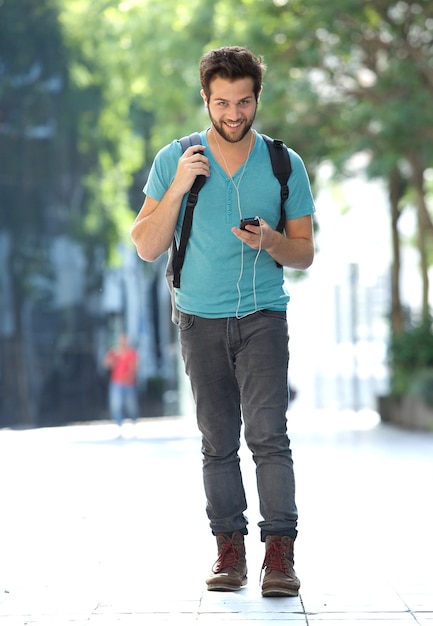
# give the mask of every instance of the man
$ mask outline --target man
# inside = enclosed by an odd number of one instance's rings
[[[201,95],[210,117],[211,126],[200,134],[203,146],[190,147],[182,154],[179,142],[175,141],[161,150],[156,157],[144,190],[146,198],[130,232],[140,258],[152,262],[170,247],[174,232],[179,237],[185,206],[185,198],[198,174],[208,178],[199,195],[181,277],[181,285],[176,291],[176,305],[180,312],[179,331],[183,357],[196,402],[198,426],[202,435],[203,475],[210,527],[217,540],[218,558],[206,582],[209,590],[231,591],[239,589],[248,582],[244,538],[247,533],[246,502],[239,462],[241,419],[244,424],[245,439],[255,461],[261,516],[261,539],[266,545],[262,591],[263,596],[296,596],[300,583],[294,571],[293,545],[297,534],[297,515],[292,457],[286,428],[288,347],[286,312],[289,295],[284,291],[282,265],[300,270],[310,267],[314,256],[312,220],[314,204],[303,160],[291,149],[292,174],[289,181],[290,195],[285,205],[286,221],[283,235],[275,230],[280,216],[280,185],[274,175],[265,141],[252,128],[262,87],[265,65],[246,48],[224,47],[205,54],[200,61]],[[239,228],[240,218],[259,216],[259,224]]]
[[[125,417],[128,417],[135,422],[138,416],[138,408],[136,382],[138,363],[138,356],[137,352],[129,343],[126,334],[120,334],[118,338],[117,346],[110,349],[107,353],[104,360],[104,366],[110,370],[109,397],[109,407],[111,418],[121,427]]]

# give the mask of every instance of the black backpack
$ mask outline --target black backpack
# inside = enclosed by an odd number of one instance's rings
[[[172,310],[172,321],[177,324],[179,320],[174,297],[174,288],[180,288],[180,276],[184,261],[186,249],[191,229],[194,209],[198,199],[198,194],[205,183],[207,178],[203,175],[198,175],[195,180],[189,192],[178,247],[174,237],[171,248],[169,259],[166,270],[166,279],[171,292]],[[292,170],[290,158],[287,148],[281,140],[269,138],[266,134],[261,134],[268,148],[274,175],[278,180],[281,186],[280,195],[280,218],[276,230],[280,232],[284,230],[285,219],[284,204],[289,195],[288,180]],[[190,146],[201,144],[200,134],[196,132],[180,139],[181,146],[183,152]]]

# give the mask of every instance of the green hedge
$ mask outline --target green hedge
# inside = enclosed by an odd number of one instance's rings
[[[433,337],[431,320],[410,327],[401,333],[391,337],[389,351],[389,364],[391,371],[391,394],[396,395],[402,395],[406,393],[416,393],[422,396],[426,403],[433,406]]]

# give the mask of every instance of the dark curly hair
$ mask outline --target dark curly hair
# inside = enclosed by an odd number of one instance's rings
[[[220,77],[226,80],[232,81],[249,77],[253,79],[253,90],[257,101],[262,85],[262,78],[267,66],[263,62],[261,57],[256,57],[252,52],[245,48],[236,46],[229,46],[212,50],[201,57],[199,68],[200,72],[200,82],[205,95],[209,100],[210,94],[210,84],[215,77]]]

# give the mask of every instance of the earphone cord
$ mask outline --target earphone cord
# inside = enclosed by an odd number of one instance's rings
[[[237,283],[238,301],[236,311],[236,319],[241,319],[257,312],[256,285],[256,267],[258,259],[262,249],[262,226],[260,223],[260,236],[259,247],[253,263],[253,287],[254,307],[254,311],[247,313],[243,315],[239,315],[239,310],[241,303],[242,296],[240,287],[240,283],[243,275],[244,263],[244,244],[242,241],[241,256],[241,269]]]
[[[238,301],[236,311],[236,319],[242,319],[242,318],[257,312],[256,285],[256,266],[262,247],[262,227],[260,223],[260,238],[259,247],[253,265],[253,286],[254,306],[254,310],[239,317],[239,310],[241,303],[242,296],[240,287],[240,283],[243,275],[244,265],[244,244],[242,241],[241,254],[241,268],[237,283]],[[241,204],[240,199],[240,192],[239,190],[241,182],[245,173],[251,152],[252,143],[254,135],[254,131],[251,131],[250,143],[247,157],[237,185],[230,173],[226,160],[220,146],[217,135],[213,126],[212,131],[222,159],[225,165],[227,172],[236,192],[239,217],[242,218]]]

